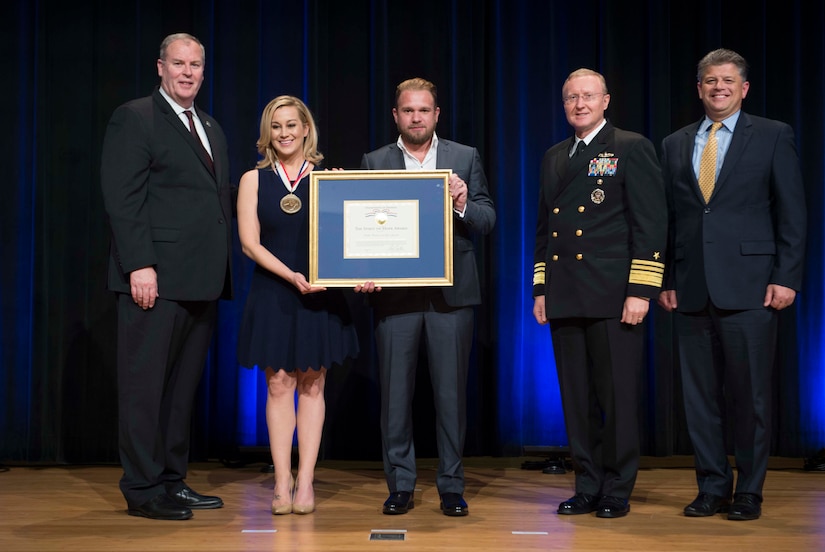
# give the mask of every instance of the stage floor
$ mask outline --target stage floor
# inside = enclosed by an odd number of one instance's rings
[[[464,461],[470,516],[455,519],[441,515],[434,483],[436,460],[420,460],[414,510],[403,516],[386,516],[380,511],[387,492],[380,463],[320,461],[316,474],[316,512],[309,515],[271,516],[269,509],[272,492],[272,474],[262,471],[263,463],[230,468],[217,463],[192,464],[187,482],[200,493],[221,495],[226,505],[220,510],[199,510],[189,521],[157,521],[128,516],[117,484],[121,473],[119,466],[11,467],[0,474],[0,548],[3,552],[42,551],[289,551],[483,551],[581,550],[638,551],[736,550],[789,551],[825,550],[825,473],[803,471],[801,459],[772,458],[765,486],[762,519],[746,522],[729,521],[720,514],[711,518],[685,518],[681,510],[697,493],[689,457],[644,458],[627,518],[601,520],[593,515],[557,516],[556,505],[573,493],[573,474],[552,475],[520,467],[527,458],[469,458]]]

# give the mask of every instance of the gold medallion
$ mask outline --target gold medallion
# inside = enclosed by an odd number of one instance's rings
[[[285,213],[290,214],[294,214],[298,212],[302,207],[302,203],[299,197],[292,193],[289,193],[280,199],[280,204],[281,208]]]

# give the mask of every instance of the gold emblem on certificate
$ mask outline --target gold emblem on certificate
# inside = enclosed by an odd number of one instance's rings
[[[603,190],[599,188],[592,191],[590,196],[591,200],[594,204],[601,204],[605,198],[605,194]]]
[[[299,197],[292,193],[289,193],[283,197],[280,201],[280,206],[283,211],[288,214],[294,214],[298,212],[302,207],[302,203]]]

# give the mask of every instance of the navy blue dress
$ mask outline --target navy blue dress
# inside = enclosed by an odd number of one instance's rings
[[[289,282],[256,265],[254,270],[238,336],[238,359],[241,366],[280,369],[288,371],[327,368],[343,364],[346,358],[356,358],[359,347],[348,305],[341,289],[330,288],[326,291],[303,295]],[[260,224],[261,244],[291,269],[308,277],[309,252],[308,239],[309,174],[303,178],[295,191],[303,205],[296,214],[286,214],[280,207],[280,200],[287,192],[278,174],[270,168],[258,170],[259,182],[257,211]]]

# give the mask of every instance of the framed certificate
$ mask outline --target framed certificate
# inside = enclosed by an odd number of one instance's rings
[[[453,284],[453,213],[449,187],[450,170],[422,171],[313,171],[310,176],[309,235],[309,283],[314,286],[349,287],[369,281],[383,287],[448,286]]]

